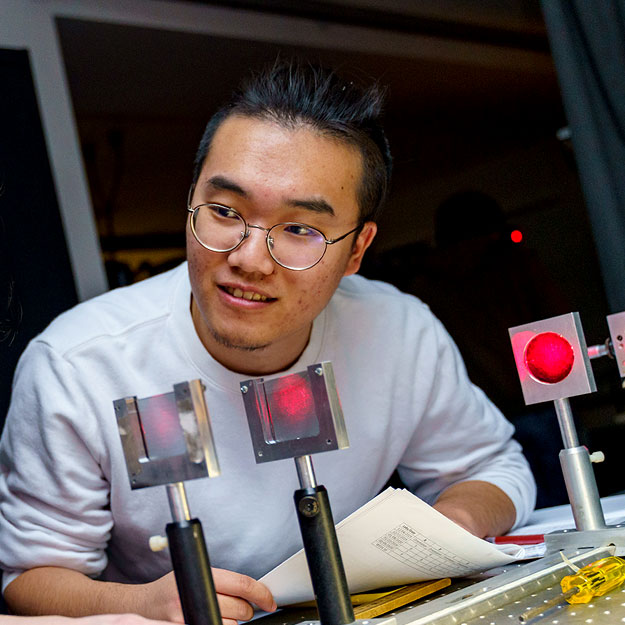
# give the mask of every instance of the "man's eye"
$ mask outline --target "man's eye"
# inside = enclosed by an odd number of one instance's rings
[[[285,226],[284,230],[289,234],[305,237],[314,237],[319,236],[319,232],[313,228],[300,224],[292,224]]]
[[[213,210],[219,217],[229,219],[238,219],[239,217],[238,213],[234,209],[224,206],[212,205]]]

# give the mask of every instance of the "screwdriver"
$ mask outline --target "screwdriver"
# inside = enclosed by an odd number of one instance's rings
[[[525,623],[559,604],[564,600],[571,604],[589,603],[594,597],[602,596],[621,585],[625,580],[625,559],[615,556],[610,556],[591,563],[578,570],[574,574],[566,576],[560,582],[562,594],[549,601],[545,602],[542,606],[538,606],[527,611],[518,617],[521,623]]]

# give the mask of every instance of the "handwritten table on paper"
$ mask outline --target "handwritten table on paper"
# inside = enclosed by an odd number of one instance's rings
[[[450,550],[438,544],[435,540],[422,534],[405,523],[402,523],[374,542],[373,545],[385,553],[413,569],[422,575],[429,576],[433,569],[440,573],[442,577],[450,576],[444,571],[453,571],[454,576],[468,575],[475,572],[475,569],[468,560],[462,558]],[[458,572],[464,569],[464,573]]]

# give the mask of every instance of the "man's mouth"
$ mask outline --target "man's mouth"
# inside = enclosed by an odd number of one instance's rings
[[[274,299],[253,291],[244,291],[240,289],[227,286],[220,286],[221,289],[225,291],[229,294],[237,298],[253,301],[271,301]]]

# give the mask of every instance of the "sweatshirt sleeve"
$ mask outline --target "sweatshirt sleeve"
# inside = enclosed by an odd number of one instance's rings
[[[515,528],[525,522],[535,505],[536,488],[533,476],[519,444],[513,438],[514,428],[482,391],[469,380],[463,361],[452,339],[437,319],[432,317],[432,326],[425,344],[420,345],[421,362],[416,369],[423,374],[414,386],[422,392],[427,383],[428,397],[418,426],[398,468],[402,480],[420,497],[432,504],[446,487],[462,481],[477,480],[489,482],[501,488],[513,502],[516,510]]]
[[[80,374],[69,362],[39,339],[30,344],[19,361],[14,380],[11,403],[0,445],[0,565],[4,571],[3,590],[19,573],[37,566],[56,566],[70,568],[91,576],[99,575],[107,561],[105,550],[113,524],[109,504],[109,484],[101,468],[104,448],[95,419],[85,408],[77,384]]]

